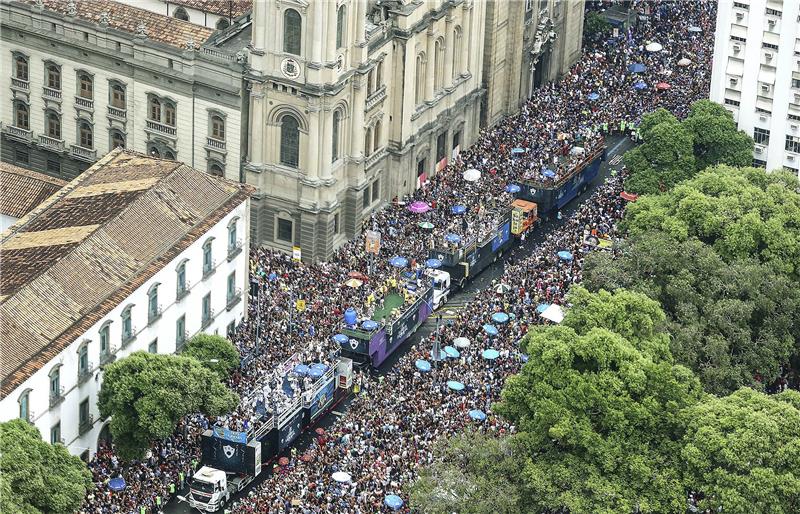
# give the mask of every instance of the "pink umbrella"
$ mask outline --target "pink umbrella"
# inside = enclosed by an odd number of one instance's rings
[[[659,82],[658,84],[657,82],[656,88],[659,90],[667,90],[671,88],[670,84],[669,84],[665,82]]]
[[[430,206],[426,203],[422,201],[415,201],[408,206],[408,210],[414,213],[424,213],[430,210]]]

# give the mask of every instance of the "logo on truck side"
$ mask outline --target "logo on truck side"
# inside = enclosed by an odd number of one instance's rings
[[[235,452],[235,448],[229,445],[226,445],[222,447],[225,455],[228,459],[232,458]]]

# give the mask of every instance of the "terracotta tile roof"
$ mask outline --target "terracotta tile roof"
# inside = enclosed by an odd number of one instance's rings
[[[190,8],[222,16],[236,18],[252,9],[253,0],[235,0],[231,1],[227,0],[169,0],[170,4],[181,5]]]
[[[5,163],[0,161],[0,214],[17,218],[21,218],[66,184],[66,181]]]
[[[0,236],[0,356],[0,396],[5,397],[120,303],[255,191],[251,186],[217,178],[180,163],[157,159],[129,151],[115,150],[96,163]]]
[[[135,34],[140,24],[144,25],[148,39],[184,49],[188,40],[192,38],[197,45],[204,43],[215,30],[198,25],[111,0],[77,0],[76,5],[78,18],[82,18],[98,23],[103,13],[109,13],[108,27]],[[69,0],[43,0],[45,9],[67,15]],[[30,4],[36,4],[35,0],[25,0]]]

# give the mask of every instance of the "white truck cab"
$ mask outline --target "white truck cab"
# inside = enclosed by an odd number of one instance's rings
[[[223,471],[207,466],[203,466],[194,474],[190,487],[190,493],[187,498],[190,507],[206,512],[215,512],[223,508],[230,499],[233,492],[229,486],[227,474]]]
[[[448,272],[436,269],[431,269],[429,272],[433,282],[434,293],[433,294],[433,308],[436,310],[448,301],[451,287],[451,278]]]

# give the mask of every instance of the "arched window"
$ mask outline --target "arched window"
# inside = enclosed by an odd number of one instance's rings
[[[152,156],[150,157],[159,158],[161,157],[161,154],[159,150],[155,146],[151,146],[149,150],[149,154]]]
[[[19,418],[30,422],[29,397],[30,389],[23,391],[18,400],[19,406]]]
[[[117,130],[113,130],[111,133],[111,145],[110,145],[112,149],[117,148],[125,148],[125,136],[121,132]]]
[[[368,127],[365,132],[364,149],[364,154],[367,158],[372,152],[372,128]]]
[[[158,98],[152,97],[149,103],[149,118],[153,121],[161,122],[161,103]]]
[[[300,55],[301,51],[302,21],[300,14],[295,9],[287,9],[284,13],[284,52],[297,55]]]
[[[346,22],[346,6],[343,5],[338,8],[337,15],[336,49],[344,47],[344,41],[346,34],[345,32],[346,28],[345,26]]]
[[[187,11],[182,7],[177,7],[173,12],[173,16],[177,19],[183,20],[184,21],[189,21],[189,17]]]
[[[368,72],[367,81],[367,96],[369,96],[373,93],[374,89],[374,68]]]
[[[176,270],[177,280],[177,284],[176,291],[178,298],[182,297],[187,290],[186,273],[186,268],[187,260],[183,260],[179,265]]]
[[[233,252],[236,248],[237,244],[237,234],[238,216],[237,218],[232,219],[227,227],[228,231],[228,251],[229,253]]]
[[[88,121],[82,120],[79,125],[80,141],[80,146],[84,148],[93,149],[93,131],[92,126]]]
[[[101,359],[109,354],[111,350],[110,345],[110,327],[111,321],[107,321],[101,328],[99,332],[100,344],[100,353]]]
[[[89,99],[93,99],[93,80],[91,76],[87,74],[83,73],[79,75],[79,96],[83,98]]]
[[[421,52],[417,55],[416,62],[416,72],[415,95],[415,103],[420,104],[424,99],[425,81],[426,69],[425,54]]]
[[[443,87],[443,72],[444,50],[444,41],[440,38],[436,40],[434,45],[435,49],[434,74],[434,91],[440,91]]]
[[[28,59],[23,56],[19,55],[15,57],[15,76],[17,79],[26,81],[30,79],[29,78]]]
[[[211,115],[211,130],[213,138],[221,141],[225,141],[225,121],[221,116],[217,115]]]
[[[176,124],[176,109],[174,104],[170,102],[165,102],[164,109],[164,124],[174,127]]]
[[[176,156],[174,152],[168,149],[167,148],[164,155],[165,159],[171,160],[175,160],[176,158]]]
[[[122,324],[121,331],[121,335],[123,344],[130,340],[133,336],[133,330],[131,317],[132,311],[132,306],[128,306],[123,310],[121,318]]]
[[[213,270],[214,264],[212,256],[212,248],[213,238],[209,238],[203,245],[203,272],[204,276],[211,272]]]
[[[374,133],[374,143],[373,147],[376,151],[378,149],[382,146],[381,143],[381,135],[382,123],[379,119],[375,124],[373,131]]]
[[[123,85],[117,83],[113,83],[110,88],[111,94],[110,102],[113,107],[120,109],[126,109],[126,93],[125,89]]]
[[[29,130],[29,110],[27,105],[20,101],[15,101],[14,118],[14,125],[19,128]]]
[[[209,167],[209,172],[210,174],[215,176],[222,177],[224,176],[224,171],[222,167],[219,163],[213,161]]]
[[[453,64],[452,68],[453,72],[453,78],[460,76],[462,66],[461,62],[461,58],[463,49],[462,32],[461,27],[457,26],[454,28],[453,43]]]
[[[229,20],[225,18],[221,18],[217,21],[216,25],[216,29],[218,30],[222,30],[227,29],[230,25]]]
[[[375,85],[376,89],[378,89],[382,86],[383,82],[383,61],[379,61],[377,64],[376,69],[376,81]]]
[[[51,406],[52,404],[52,400],[61,396],[60,373],[60,369],[61,365],[59,364],[54,367],[49,374],[49,381],[50,385],[49,392],[51,400]]]
[[[296,118],[292,115],[286,114],[281,118],[280,157],[280,163],[288,166],[295,167],[299,167],[299,124]]]
[[[341,112],[340,110],[335,110],[333,114],[332,125],[332,162],[335,162],[339,157],[339,142],[340,134]]]
[[[85,341],[80,347],[78,351],[78,371],[79,375],[84,375],[89,372],[90,368],[88,357],[88,350],[89,342]]]
[[[57,139],[61,139],[61,122],[60,115],[54,111],[47,111],[46,120],[46,127],[47,135],[52,138]]]
[[[158,288],[159,284],[155,284],[148,290],[148,323],[152,323],[160,314],[160,308],[158,300]]]
[[[47,83],[47,87],[56,90],[61,90],[61,72],[60,67],[54,64],[48,64],[46,68]]]

